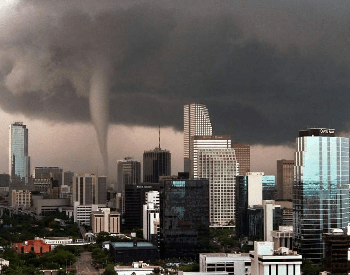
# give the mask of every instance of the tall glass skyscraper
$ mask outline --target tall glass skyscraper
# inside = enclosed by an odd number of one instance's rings
[[[9,173],[12,180],[16,176],[21,178],[21,179],[30,177],[30,159],[28,155],[28,130],[25,125],[21,122],[15,122],[9,126]]]
[[[198,103],[192,103],[190,104],[184,105],[184,171],[190,173],[191,171],[191,160],[192,148],[191,137],[198,135],[207,136],[212,136],[212,126],[210,120],[208,109],[205,105]]]
[[[294,247],[305,258],[318,262],[325,256],[324,251],[324,245],[322,238],[322,233],[329,233],[332,228],[342,228],[346,227],[349,220],[349,139],[344,137],[336,137],[334,129],[315,128],[299,131],[299,136],[296,141],[296,151],[295,155],[293,211],[294,243]]]

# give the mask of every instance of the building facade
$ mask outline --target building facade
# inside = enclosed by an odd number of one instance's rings
[[[155,150],[145,151],[143,155],[143,181],[151,183],[159,183],[159,178],[162,176],[167,176],[171,175],[171,155],[170,151],[159,148],[153,149]]]
[[[295,164],[294,160],[287,160],[283,159],[281,160],[277,160],[277,174],[276,189],[277,193],[276,196],[278,200],[287,200],[292,201],[293,197],[293,193],[294,171],[294,166]]]
[[[237,161],[239,164],[239,175],[242,176],[246,175],[246,173],[250,172],[250,145],[246,144],[239,143],[235,142],[236,143],[232,143],[232,147],[235,151]]]
[[[276,251],[274,249],[273,242],[259,242],[255,241],[254,244],[254,251],[250,251],[251,263],[251,270],[252,274],[257,275],[300,275],[301,273],[302,256],[297,254],[295,251],[292,251],[287,248],[283,247]]]
[[[160,232],[161,258],[190,258],[194,259],[198,257],[198,253],[207,250],[206,239],[209,233],[209,183],[207,179],[179,179],[175,177],[165,177],[161,179],[160,200]]]
[[[74,177],[73,182],[73,201],[78,201],[80,205],[90,205],[92,204],[105,205],[107,201],[107,178],[104,176],[99,176],[92,174],[81,174],[83,175],[78,175]]]
[[[120,213],[113,211],[111,213],[110,208],[101,208],[97,211],[92,211],[91,214],[91,225],[93,233],[96,234],[101,232],[114,233],[120,233]]]
[[[236,161],[235,152],[231,147],[231,141],[229,136],[192,136],[193,146],[193,150],[191,163],[192,167],[192,176],[196,179],[205,178],[209,179],[210,189],[210,226],[233,226],[234,224],[235,208],[234,199],[236,177],[238,173],[238,165]]]
[[[207,136],[212,136],[212,127],[207,107],[205,105],[198,103],[193,103],[184,105],[184,118],[183,116],[184,122],[184,171],[190,173],[191,169],[192,149],[191,137],[198,135]]]
[[[317,128],[310,128],[310,129],[299,131],[299,136],[296,140],[294,193],[293,208],[294,249],[297,249],[300,254],[317,263],[325,256],[324,245],[322,238],[322,233],[329,233],[332,228],[345,228],[349,221],[349,139],[344,137],[335,137],[335,129]]]
[[[30,191],[28,190],[12,190],[11,197],[11,206],[16,208],[29,209],[30,209],[31,205],[32,195]]]
[[[130,157],[127,157],[123,159],[125,160],[119,160],[117,164],[117,186],[116,191],[120,193],[122,193],[123,187],[126,184],[137,184],[141,182],[141,165],[140,161],[138,161]]]
[[[16,176],[22,179],[28,179],[30,176],[30,158],[28,155],[28,130],[25,125],[21,122],[15,122],[9,126],[9,171],[11,179],[12,179]]]

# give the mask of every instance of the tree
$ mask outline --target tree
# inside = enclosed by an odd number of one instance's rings
[[[104,275],[115,275],[117,274],[115,270],[114,269],[114,265],[112,264],[107,264],[107,265],[103,274]]]

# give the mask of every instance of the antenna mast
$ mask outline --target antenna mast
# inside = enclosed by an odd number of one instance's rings
[[[159,127],[159,150],[161,148],[160,145],[160,124]]]

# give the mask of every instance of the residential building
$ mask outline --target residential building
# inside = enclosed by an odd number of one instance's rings
[[[30,176],[30,158],[28,154],[28,130],[25,125],[21,122],[14,122],[9,127],[9,172],[11,180],[16,177],[23,179],[27,182],[27,181]]]
[[[299,131],[299,136],[296,140],[295,167],[294,197],[293,202],[293,214],[294,248],[304,257],[318,263],[324,256],[325,247],[322,238],[322,234],[326,233],[330,233],[333,228],[345,228],[349,221],[349,138],[341,137],[335,137],[335,129],[317,128],[311,128]]]
[[[295,163],[294,160],[287,160],[283,159],[281,160],[277,160],[277,180],[276,184],[277,198],[279,200],[288,200],[292,201],[293,197],[293,193],[294,171],[294,167]]]
[[[160,200],[160,220],[161,258],[190,258],[195,259],[199,252],[205,252],[207,249],[206,243],[209,232],[209,181],[206,179],[180,179],[175,176],[170,177],[164,177],[161,179]]]
[[[236,161],[235,152],[231,147],[231,140],[229,136],[225,135],[226,136],[196,136],[192,137],[193,145],[193,150],[191,162],[192,167],[191,172],[194,173],[190,176],[196,179],[205,178],[209,179],[210,189],[210,226],[214,227],[217,226],[234,226],[234,217],[235,207],[234,203],[235,197],[234,195],[235,191],[234,189],[236,178],[238,174],[238,165]]]
[[[241,143],[234,142],[236,143],[232,143],[232,147],[235,151],[236,159],[239,164],[239,175],[242,176],[246,175],[246,173],[250,172],[250,145]]]
[[[267,274],[276,275],[301,275],[302,256],[298,254],[294,251],[289,250],[288,248],[282,247],[277,251],[274,250],[274,246],[273,242],[260,242],[254,241],[254,251],[250,251],[251,263],[251,274],[258,275],[263,275]]]
[[[160,176],[167,176],[171,175],[171,155],[170,151],[164,149],[158,148],[153,149],[155,150],[145,151],[143,155],[143,181],[151,183],[159,183]]]
[[[110,208],[101,208],[97,211],[92,211],[91,214],[91,222],[92,232],[95,234],[102,232],[113,233],[120,233],[120,213],[113,211],[111,213]]]
[[[184,172],[190,173],[192,167],[191,162],[192,157],[191,155],[193,151],[192,148],[191,138],[198,135],[207,136],[212,136],[212,126],[210,120],[209,113],[207,108],[204,104],[196,103],[192,103],[184,105],[184,163]]]
[[[251,261],[249,253],[236,254],[224,253],[200,253],[199,258],[199,272],[206,273],[226,272],[230,275],[251,275]]]

